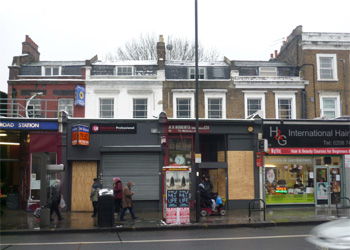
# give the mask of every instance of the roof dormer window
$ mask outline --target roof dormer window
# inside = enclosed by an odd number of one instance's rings
[[[204,79],[206,78],[205,73],[205,68],[201,67],[199,67],[198,70],[198,79]],[[195,79],[195,67],[190,67],[189,70],[189,79]]]
[[[277,76],[277,68],[275,67],[259,67],[259,76]]]
[[[57,66],[44,66],[42,69],[42,75],[48,76],[52,76],[61,75],[61,67]]]
[[[123,76],[132,75],[133,75],[133,67],[131,66],[118,66],[116,71],[117,75]]]

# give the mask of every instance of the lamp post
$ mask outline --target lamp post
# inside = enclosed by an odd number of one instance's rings
[[[199,87],[198,78],[198,17],[197,4],[197,0],[195,0],[195,81],[196,85],[195,98],[195,108],[196,120],[195,124],[196,128],[195,139],[195,155],[199,154],[199,134],[198,105],[199,101],[198,100],[198,91]],[[196,198],[196,222],[200,222],[200,201],[199,180],[199,164],[196,159],[195,161],[196,183],[195,182]]]
[[[36,93],[29,98],[26,104],[25,113],[26,111],[26,118],[29,118],[28,112],[28,108],[29,104],[31,101],[33,99],[37,96],[43,95],[43,92],[38,92]]]

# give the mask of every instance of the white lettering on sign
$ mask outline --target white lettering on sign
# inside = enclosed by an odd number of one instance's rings
[[[40,127],[39,123],[19,123],[18,126],[18,128],[40,128]]]
[[[9,121],[9,123],[5,122],[0,122],[0,127],[3,128],[12,128],[16,125],[14,123],[10,123]]]

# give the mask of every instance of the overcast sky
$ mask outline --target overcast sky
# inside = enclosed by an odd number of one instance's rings
[[[21,54],[22,43],[25,39],[25,35],[29,35],[39,47],[40,60],[84,60],[92,58],[96,53],[101,59],[108,51],[113,51],[130,39],[139,37],[141,33],[146,34],[164,35],[165,41],[169,35],[194,40],[195,22],[194,12],[195,0],[62,0],[58,1],[38,0],[5,0],[0,2],[0,90],[7,93],[8,68],[11,64],[13,56]],[[208,49],[215,48],[222,54],[220,61],[225,56],[232,60],[268,60],[275,49],[279,50],[282,42],[292,31],[297,25],[303,25],[303,32],[339,32],[350,33],[349,0],[295,0],[291,1],[271,0],[198,0],[198,34],[200,42]]]

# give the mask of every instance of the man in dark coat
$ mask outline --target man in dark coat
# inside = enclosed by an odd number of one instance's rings
[[[137,218],[134,213],[132,205],[132,196],[136,193],[131,191],[132,186],[136,185],[131,181],[130,181],[126,184],[128,185],[124,187],[123,192],[123,208],[122,212],[120,216],[120,220],[123,221],[125,220],[124,217],[126,210],[129,209],[129,210],[133,220]]]
[[[211,197],[207,191],[205,189],[203,184],[201,184],[203,183],[199,184],[199,189],[200,193],[201,205],[204,202],[207,207],[212,208],[213,211],[215,211],[216,206],[216,202],[212,199],[211,198]]]
[[[63,218],[61,215],[59,208],[60,200],[61,200],[60,185],[60,180],[56,180],[54,184],[50,187],[49,197],[50,213],[50,221],[54,221],[54,220],[52,217],[54,211],[57,214],[58,220],[63,220]]]
[[[210,177],[207,175],[205,175],[204,178],[204,180],[202,180],[202,184],[203,184],[205,189],[209,194],[210,196],[211,194],[213,189],[213,185],[211,181],[210,182]]]

